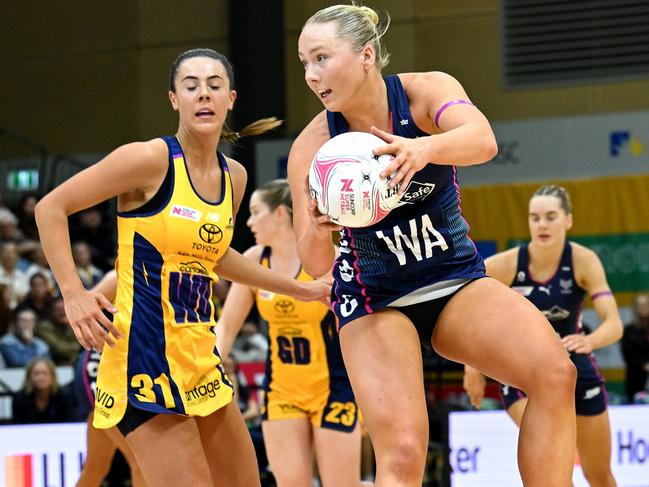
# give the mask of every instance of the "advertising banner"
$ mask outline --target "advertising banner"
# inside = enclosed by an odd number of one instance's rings
[[[451,479],[451,487],[478,486],[483,487],[522,486],[517,464],[517,452],[518,430],[514,423],[504,411],[450,412],[449,424],[450,462],[452,470]],[[613,474],[619,487],[649,487],[649,406],[641,405],[613,406],[609,408],[612,436],[612,449],[611,462]],[[577,458],[573,479],[573,487],[588,487]]]
[[[490,184],[519,183],[552,179],[567,179],[617,176],[649,173],[649,111],[616,113],[491,122],[498,144],[498,154],[493,160],[485,164],[458,168],[459,179],[462,187]],[[257,185],[272,179],[286,176],[286,164],[293,138],[261,140],[256,141],[255,152]]]
[[[635,175],[594,179],[546,181],[546,184],[557,184],[566,188],[572,199],[573,226],[567,237],[597,252],[603,264],[611,287],[616,294],[619,305],[629,305],[634,293],[649,290],[649,219],[647,215],[649,207],[649,175]],[[541,183],[526,183],[462,188],[462,211],[471,227],[469,234],[485,257],[496,251],[501,251],[529,240],[528,219],[529,200]]]
[[[565,179],[649,173],[649,155],[646,150],[649,143],[649,112],[629,112],[494,122],[492,126],[498,143],[498,155],[490,163],[460,169],[460,182],[464,185],[537,181],[550,178]]]
[[[85,459],[86,439],[86,423],[65,423],[63,424],[14,425],[0,427],[0,484],[9,487],[75,487]]]

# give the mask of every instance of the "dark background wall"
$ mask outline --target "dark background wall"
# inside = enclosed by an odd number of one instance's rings
[[[176,55],[186,48],[206,45],[229,54],[228,2],[224,0],[209,1],[187,0],[180,2],[145,0],[117,0],[106,2],[72,0],[64,2],[26,2],[8,0],[3,3],[3,27],[0,31],[0,85],[2,89],[0,105],[0,127],[12,129],[45,146],[52,152],[81,153],[105,152],[128,141],[146,139],[176,130],[176,118],[167,99],[168,67]]]
[[[205,1],[138,0],[43,2],[38,3],[4,0],[3,5],[3,27],[0,31],[0,97],[0,128],[10,128],[42,144],[53,152],[82,153],[105,152],[126,141],[149,138],[175,130],[176,120],[167,100],[167,72],[170,62],[184,48],[209,45],[233,57],[242,91],[244,75],[253,90],[241,96],[239,107],[247,100],[254,100],[254,107],[244,111],[246,120],[267,115],[270,107],[286,117],[288,134],[296,133],[322,106],[306,88],[296,53],[296,43],[303,21],[317,10],[333,2],[314,0],[254,1],[223,0]],[[502,88],[500,61],[500,17],[498,0],[385,0],[365,2],[380,12],[390,11],[392,26],[384,40],[393,57],[387,72],[443,69],[461,80],[472,97],[492,120],[503,120],[649,109],[649,77],[626,82],[588,83],[540,89],[509,91]],[[276,80],[282,80],[284,90],[265,89]]]

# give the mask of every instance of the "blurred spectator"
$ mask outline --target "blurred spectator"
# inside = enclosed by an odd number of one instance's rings
[[[26,370],[25,381],[22,389],[13,397],[13,422],[23,424],[66,422],[71,420],[70,406],[68,401],[59,388],[55,366],[48,358],[37,358],[30,362]]]
[[[0,338],[0,351],[6,363],[7,367],[24,367],[32,360],[36,358],[43,357],[49,358],[49,347],[44,341],[34,335],[37,322],[37,317],[34,311],[27,309],[14,312],[12,327],[14,331],[7,334]]]
[[[634,307],[634,321],[625,325],[623,337],[621,343],[622,351],[626,365],[626,376],[625,387],[627,396],[629,401],[633,401],[635,394],[646,389],[649,372],[649,294],[640,294],[636,296]]]
[[[223,368],[228,378],[232,384],[236,399],[244,420],[249,428],[261,425],[261,415],[258,403],[252,395],[250,389],[240,384],[239,379],[239,370],[237,361],[231,356],[223,359]]]
[[[72,242],[83,241],[90,246],[93,259],[96,265],[105,271],[113,267],[115,251],[115,243],[113,238],[114,230],[110,225],[105,222],[103,215],[98,207],[92,207],[83,211],[78,214],[78,219],[70,228]]]
[[[244,386],[240,385],[239,378],[239,369],[238,362],[231,355],[223,360],[223,368],[233,387],[234,395],[243,418],[250,433],[255,451],[262,482],[265,486],[265,477],[269,475],[268,470],[268,462],[263,437],[261,425],[261,413],[258,402],[254,398],[251,390]]]
[[[90,247],[85,241],[77,241],[72,247],[73,258],[78,272],[83,284],[86,289],[89,289],[96,285],[101,279],[104,273],[94,265],[92,261],[93,258]]]
[[[39,240],[30,239],[26,238],[18,226],[18,220],[16,216],[11,213],[2,212],[0,215],[0,242],[10,242],[15,244],[18,254],[21,256],[30,252],[37,244]]]
[[[29,290],[22,301],[17,306],[16,310],[30,309],[36,313],[38,323],[42,322],[50,317],[53,298],[50,286],[46,277],[40,273],[34,273],[29,280]]]
[[[59,290],[52,271],[47,261],[41,244],[39,243],[33,250],[30,255],[30,266],[24,271],[29,280],[35,273],[42,273],[48,280],[49,286],[54,296],[59,295]]]
[[[51,356],[56,365],[74,365],[79,354],[80,346],[69,323],[65,312],[64,303],[62,298],[56,298],[52,303],[50,319],[42,322],[37,326],[36,335],[45,341],[49,347]]]
[[[16,300],[20,301],[29,290],[29,284],[25,272],[18,269],[17,265],[19,257],[16,244],[12,242],[4,242],[0,244],[0,283],[8,284],[12,288]]]
[[[250,320],[243,324],[239,334],[236,339],[232,347],[231,354],[237,362],[244,362],[265,361],[268,348],[268,343],[266,337],[260,332],[257,324]]]
[[[17,217],[19,226],[25,237],[35,241],[39,241],[39,235],[35,219],[34,208],[39,199],[33,194],[25,194],[20,200]]]
[[[11,319],[11,315],[12,311],[11,304],[14,299],[12,289],[6,284],[0,282],[0,337],[5,335],[9,330]]]
[[[4,205],[2,201],[1,194],[0,195],[0,221],[4,221],[6,219],[13,217],[15,218],[16,216],[8,207]]]
[[[231,282],[224,279],[220,279],[212,284],[212,300],[215,307],[215,316],[218,320],[222,312],[222,306],[224,302],[228,292],[231,285]]]

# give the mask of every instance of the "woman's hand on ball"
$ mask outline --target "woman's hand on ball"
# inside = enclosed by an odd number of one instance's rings
[[[388,185],[389,189],[399,185],[399,194],[403,194],[406,190],[408,185],[414,174],[425,167],[429,162],[426,147],[417,139],[406,138],[394,135],[379,129],[375,127],[371,127],[371,132],[386,142],[386,145],[375,148],[373,152],[375,156],[379,156],[387,154],[393,156],[393,159],[387,167],[381,172],[381,177],[386,178],[393,174],[394,175]]]
[[[334,231],[340,231],[343,227],[332,222],[330,216],[319,212],[317,200],[312,196],[309,185],[308,176],[305,180],[305,190],[307,201],[307,210],[313,227],[319,232],[329,234]]]

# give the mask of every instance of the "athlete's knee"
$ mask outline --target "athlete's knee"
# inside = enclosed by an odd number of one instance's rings
[[[573,396],[576,384],[577,371],[575,366],[567,356],[562,360],[558,361],[551,366],[548,372],[549,380],[552,386],[557,388],[557,390],[563,390]]]
[[[406,432],[401,434],[391,442],[388,450],[382,454],[385,466],[395,478],[401,478],[405,479],[414,478],[418,478],[423,472],[427,450],[427,439],[425,436],[414,432]]]
[[[525,375],[521,381],[521,387],[530,398],[536,395],[546,395],[550,394],[557,397],[570,396],[574,396],[577,373],[574,365],[567,355],[561,355],[549,358],[545,357],[541,362],[532,364],[525,371]]]
[[[561,397],[565,396],[572,397],[575,389],[577,373],[575,366],[567,356],[551,361],[538,370],[538,374],[533,383],[531,394],[533,394],[537,391]]]

